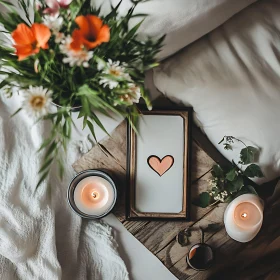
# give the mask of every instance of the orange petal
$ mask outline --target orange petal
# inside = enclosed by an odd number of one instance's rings
[[[85,39],[84,40],[84,45],[89,49],[90,49],[94,48],[98,46],[104,42],[108,42],[110,39],[110,30],[108,25],[103,25],[105,26],[102,26],[97,36],[96,40],[92,42]]]
[[[90,27],[89,26],[89,22],[85,16],[80,16],[76,17],[75,21],[80,28],[81,33],[85,36],[88,36],[89,34]]]
[[[39,48],[33,49],[31,44],[29,45],[15,45],[16,50],[16,54],[18,57],[19,62],[21,60],[22,60],[31,55],[39,52]]]
[[[37,46],[43,48],[43,49],[47,49],[48,48],[48,44],[47,43],[49,40],[51,36],[51,34],[50,30],[46,25],[37,23],[34,23],[31,28],[33,32],[37,42]]]
[[[17,29],[13,31],[11,35],[14,40],[16,45],[26,45],[34,43],[36,40],[36,39],[32,31],[26,24],[22,23],[20,24],[18,24]]]
[[[83,36],[80,30],[76,29],[75,29],[72,34],[72,41],[70,45],[71,49],[75,51],[77,51],[81,49],[83,45]]]
[[[96,47],[102,43],[103,42],[96,41],[92,42],[85,40],[84,41],[84,46],[88,49],[92,49]]]
[[[99,32],[101,28],[103,23],[101,19],[99,17],[91,15],[87,15],[86,17],[88,21],[89,25],[89,36],[95,38],[97,38]]]
[[[108,25],[103,25],[98,34],[97,39],[99,41],[104,42],[108,42],[110,39],[110,29]]]

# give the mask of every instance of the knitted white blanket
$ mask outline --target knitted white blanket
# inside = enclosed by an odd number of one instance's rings
[[[18,96],[8,99],[1,94],[0,101],[0,127],[1,131],[0,138],[0,279],[68,279],[123,280],[128,279],[128,273],[124,263],[117,253],[116,244],[111,234],[111,229],[108,225],[95,221],[84,221],[69,209],[67,204],[66,191],[68,184],[74,173],[71,166],[79,154],[76,143],[71,143],[68,148],[68,155],[65,159],[66,174],[63,183],[58,179],[56,166],[54,166],[49,179],[42,184],[36,191],[35,187],[38,180],[37,172],[42,160],[42,155],[36,152],[43,138],[48,132],[48,123],[35,124],[23,111],[11,119],[10,115],[19,107],[19,100]]]

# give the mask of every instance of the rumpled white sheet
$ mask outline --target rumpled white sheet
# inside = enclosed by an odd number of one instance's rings
[[[102,222],[94,221],[84,221],[69,209],[66,198],[66,191],[68,184],[74,173],[71,166],[79,154],[77,143],[71,143],[68,147],[68,154],[65,160],[66,173],[63,182],[58,179],[56,166],[52,169],[49,180],[45,181],[36,191],[35,187],[38,180],[37,172],[42,160],[42,154],[35,153],[44,136],[48,133],[49,123],[34,125],[34,121],[23,112],[10,119],[10,115],[19,107],[20,98],[16,95],[11,99],[6,99],[1,93],[0,102],[0,127],[1,131],[0,138],[0,279],[84,279],[109,280],[113,279],[120,280],[128,279],[128,273],[124,263],[117,253],[117,245],[111,234],[111,228]],[[118,122],[110,122],[109,130],[113,129]]]

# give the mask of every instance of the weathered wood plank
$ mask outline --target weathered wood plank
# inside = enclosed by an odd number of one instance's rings
[[[169,248],[165,248],[158,256],[160,259],[164,256],[164,262],[169,259],[168,267],[172,273],[180,279],[186,279],[193,275],[199,273],[194,270],[187,267],[186,258],[187,253],[191,246],[195,244],[200,242],[200,235],[198,231],[191,234],[193,235],[189,239],[190,241],[190,245],[186,247],[180,248],[180,246],[177,242],[172,244],[170,244]],[[211,212],[207,213],[201,220],[194,224],[193,228],[197,230],[200,226],[205,229],[210,224],[216,223],[220,223],[222,229],[223,222],[222,224],[224,210],[226,206],[225,204],[220,204],[214,208]],[[212,245],[214,244],[208,243],[210,239],[217,235],[221,230],[216,230],[218,231],[205,232],[205,242]],[[226,239],[229,238],[225,233],[221,236]]]
[[[192,204],[191,207],[191,222],[150,222],[149,224],[138,230],[137,234],[134,236],[152,252],[156,254],[162,250],[171,242],[175,239],[178,233],[182,230],[192,225],[200,219],[207,213],[211,211],[211,208],[207,208],[203,209]],[[209,173],[204,176],[198,181],[192,184],[192,195],[196,196],[199,193],[207,189],[207,180],[210,175]]]
[[[197,181],[203,176],[211,170],[214,163],[215,163],[203,150],[193,139],[192,146],[192,153],[191,172],[191,176],[192,182],[196,182]]]
[[[132,221],[134,222],[128,221],[124,221],[123,224],[129,232],[133,234],[134,235],[142,229],[145,228],[146,225],[150,223],[149,221]]]
[[[100,169],[107,172],[114,177],[117,183],[118,193],[118,198],[113,212],[118,218],[122,223],[125,219],[125,213],[124,209],[125,201],[126,175],[126,123],[124,120],[115,130],[110,137],[106,137],[101,143],[113,156],[109,156],[105,154],[97,145],[87,153],[73,164],[74,170],[78,172],[88,169]]]

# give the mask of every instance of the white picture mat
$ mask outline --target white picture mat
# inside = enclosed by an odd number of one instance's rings
[[[159,213],[180,213],[183,209],[183,191],[184,169],[184,120],[181,116],[167,115],[144,115],[139,120],[138,126],[139,134],[136,141],[136,154],[135,165],[136,169],[135,180],[135,207],[137,211],[150,213],[154,212]],[[152,155],[158,156],[161,160],[166,155],[172,155],[174,159],[174,165],[164,174],[160,177],[156,172],[151,169],[147,162],[148,157]]]

